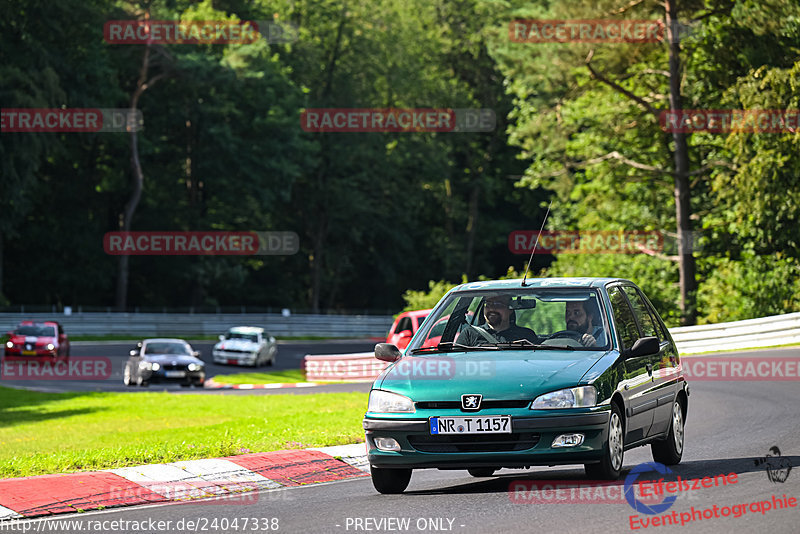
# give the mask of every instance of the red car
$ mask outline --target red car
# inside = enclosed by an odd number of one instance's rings
[[[60,324],[54,321],[48,321],[37,323],[30,321],[22,321],[14,331],[7,334],[9,338],[5,345],[5,357],[26,359],[31,357],[38,358],[44,357],[53,359],[68,358],[70,351],[70,344],[68,338]]]
[[[431,309],[402,312],[394,322],[388,334],[386,342],[393,344],[400,349],[406,348],[412,337],[417,331],[431,311]]]

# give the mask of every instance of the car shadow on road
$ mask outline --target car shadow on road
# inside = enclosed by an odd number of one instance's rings
[[[571,484],[607,485],[624,487],[626,478],[635,465],[624,467],[621,477],[616,481],[597,481],[588,479],[582,467],[552,468],[545,470],[510,472],[506,471],[494,476],[490,479],[475,479],[475,482],[425,490],[407,490],[405,494],[414,495],[460,494],[487,493],[508,493],[511,485],[518,482],[539,482]],[[782,456],[769,458],[754,457],[685,461],[678,465],[668,467],[669,471],[663,475],[652,471],[644,472],[640,475],[639,480],[651,480],[663,477],[667,482],[677,480],[678,475],[683,479],[700,479],[733,473],[740,474],[754,472],[765,472],[764,476],[768,477],[768,469],[784,472],[788,476],[790,469],[800,466],[800,456]]]

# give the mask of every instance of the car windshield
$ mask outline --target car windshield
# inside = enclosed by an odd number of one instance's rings
[[[503,349],[594,350],[609,348],[608,327],[597,290],[586,288],[519,288],[512,290],[460,291],[451,294],[439,305],[409,348],[410,352]]]
[[[253,342],[258,342],[258,336],[255,334],[250,334],[236,333],[230,332],[226,335],[226,339],[241,339]]]
[[[16,329],[15,334],[27,336],[48,337],[56,337],[56,330],[54,326],[34,325],[24,325],[26,326],[21,326]]]
[[[144,354],[160,354],[183,355],[190,355],[190,350],[185,344],[172,342],[152,342],[146,344],[145,347]]]

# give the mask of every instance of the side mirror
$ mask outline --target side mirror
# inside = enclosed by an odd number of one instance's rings
[[[413,335],[411,330],[404,330],[399,333],[399,337],[403,339],[407,338],[411,338]]]
[[[196,358],[200,356],[200,352],[195,350],[196,351],[192,351],[192,356],[196,357]]]
[[[219,335],[218,337],[219,341],[223,341],[225,340],[225,336],[223,335]]]
[[[644,337],[637,340],[632,347],[623,354],[625,358],[630,358],[656,354],[660,351],[660,343],[657,337],[649,336],[651,337]]]
[[[375,357],[380,360],[390,362],[394,362],[400,359],[402,355],[399,349],[395,345],[388,343],[378,343],[375,347]]]

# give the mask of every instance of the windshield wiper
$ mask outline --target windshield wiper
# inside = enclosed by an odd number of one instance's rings
[[[501,349],[518,349],[522,348],[527,349],[562,350],[569,350],[574,348],[562,345],[536,344],[526,339],[521,339],[510,342],[500,342],[493,346],[495,346]]]
[[[496,350],[499,348],[493,345],[485,345],[473,346],[465,345],[453,342],[443,342],[434,347],[425,347],[414,349],[409,353],[414,354],[425,352],[444,352],[465,351]]]

